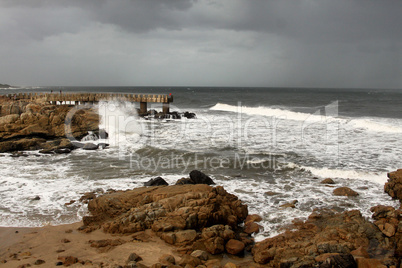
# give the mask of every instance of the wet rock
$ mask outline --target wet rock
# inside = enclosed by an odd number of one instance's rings
[[[390,195],[393,199],[399,199],[402,203],[402,169],[398,169],[397,171],[391,172],[387,174],[389,180],[385,183],[384,187],[384,191]]]
[[[319,183],[324,184],[335,184],[334,180],[330,178],[327,178],[323,180]]]
[[[196,114],[191,112],[187,112],[187,110],[183,115],[185,118],[190,119],[196,118]]]
[[[257,223],[253,222],[249,222],[251,223],[247,223],[245,226],[244,232],[248,234],[259,233],[260,227]]]
[[[98,144],[90,143],[86,143],[82,148],[82,149],[87,150],[96,150],[100,147],[99,146]]]
[[[190,179],[196,184],[205,184],[210,185],[215,184],[211,178],[203,173],[197,170],[194,170],[190,172]]]
[[[226,243],[225,248],[227,252],[233,255],[236,255],[241,253],[244,251],[245,245],[243,242],[233,239],[231,239]]]
[[[181,185],[190,184],[194,184],[196,183],[189,178],[182,178],[178,180],[175,185]]]
[[[67,148],[62,148],[64,149],[56,149],[55,148],[54,153],[59,154],[66,154],[71,153],[71,149]]]
[[[106,131],[107,130],[101,129],[100,128],[98,135],[100,139],[106,139],[110,136],[109,135]]]
[[[334,195],[339,196],[343,196],[354,197],[359,196],[359,194],[353,190],[347,187],[338,187],[340,188],[336,188],[333,192]]]
[[[37,201],[41,199],[40,196],[36,195],[38,196],[36,196],[33,198],[32,199],[33,201]]]
[[[280,205],[281,208],[295,208],[297,203],[298,203],[298,200],[294,200],[291,202]]]
[[[54,149],[42,149],[44,150],[40,150],[39,153],[42,154],[47,154],[51,155],[55,154],[55,153]]]
[[[105,148],[109,147],[109,144],[107,143],[100,143],[98,144],[99,148],[103,149],[107,149]]]
[[[168,184],[164,179],[160,177],[155,177],[157,178],[151,179],[143,184],[145,185],[143,186],[167,186]]]

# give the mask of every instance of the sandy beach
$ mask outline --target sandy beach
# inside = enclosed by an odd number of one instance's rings
[[[111,267],[121,265],[125,265],[131,253],[135,253],[143,259],[142,264],[149,266],[158,262],[158,258],[164,254],[170,254],[179,259],[179,255],[172,246],[168,245],[149,230],[142,235],[143,242],[138,240],[134,240],[132,235],[115,235],[107,234],[99,230],[94,231],[90,233],[83,233],[76,230],[83,224],[81,222],[72,224],[56,226],[47,226],[39,228],[0,228],[0,267],[18,267],[29,264],[33,266],[41,260],[45,261],[40,267],[53,267],[62,260],[59,258],[71,256],[77,258],[79,263],[74,265],[79,267],[83,264],[95,267]],[[107,240],[120,241],[121,245],[115,246],[95,247],[91,246],[91,241]]]

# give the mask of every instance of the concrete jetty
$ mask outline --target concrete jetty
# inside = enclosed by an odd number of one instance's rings
[[[54,105],[77,105],[94,104],[100,101],[105,101],[112,100],[132,102],[140,102],[140,113],[147,113],[147,103],[162,103],[164,113],[169,113],[169,105],[173,100],[173,95],[163,95],[141,94],[133,94],[111,93],[60,93],[25,93],[11,94],[5,95],[9,98],[13,100],[25,100],[34,101],[38,100],[40,101],[47,102]]]

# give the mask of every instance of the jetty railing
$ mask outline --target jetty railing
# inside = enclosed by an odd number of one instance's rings
[[[13,100],[28,100],[32,101],[39,100],[55,105],[73,105],[94,104],[100,101],[107,101],[114,100],[132,102],[140,102],[140,113],[147,113],[147,103],[162,103],[163,111],[165,113],[169,113],[169,105],[173,100],[173,94],[166,95],[144,94],[132,94],[110,93],[18,93],[16,94],[6,94],[7,97]]]

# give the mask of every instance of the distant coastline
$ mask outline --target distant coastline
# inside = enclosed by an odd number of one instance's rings
[[[6,84],[0,84],[0,88],[9,88],[13,86]]]

